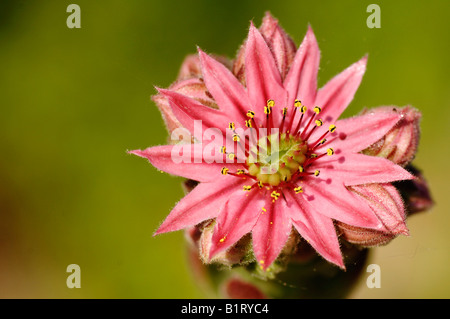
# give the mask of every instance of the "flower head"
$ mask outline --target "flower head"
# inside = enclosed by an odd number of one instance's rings
[[[200,182],[189,194],[178,203],[155,233],[159,234],[189,227],[208,220],[213,220],[204,236],[203,246],[210,260],[227,251],[245,236],[251,234],[252,250],[257,262],[263,270],[268,270],[284,248],[293,229],[327,260],[345,269],[335,224],[352,236],[351,230],[362,228],[385,234],[407,234],[403,204],[398,192],[390,182],[413,179],[413,175],[397,164],[383,157],[366,155],[361,152],[379,141],[402,119],[402,113],[369,111],[359,116],[343,119],[338,119],[351,101],[361,81],[366,68],[367,57],[362,58],[329,81],[323,88],[317,90],[317,78],[320,54],[316,39],[310,26],[300,47],[296,49],[292,41],[271,16],[266,14],[260,31],[251,23],[247,39],[239,52],[232,68],[199,49],[197,62],[190,66],[191,73],[169,89],[158,89],[157,99],[171,117],[171,132],[176,126],[187,129],[195,143],[191,144],[158,146],[130,152],[146,158],[159,170]],[[174,154],[179,154],[180,146],[184,149],[183,160],[174,160]]]

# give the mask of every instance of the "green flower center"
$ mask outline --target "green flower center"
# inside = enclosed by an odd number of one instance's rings
[[[277,186],[282,182],[286,182],[290,181],[294,173],[302,170],[302,166],[306,160],[306,155],[308,148],[306,144],[300,137],[296,136],[288,135],[284,133],[280,134],[271,134],[273,135],[263,137],[257,141],[256,145],[253,146],[247,159],[248,171],[249,174],[256,177],[262,184],[268,184],[272,186]]]

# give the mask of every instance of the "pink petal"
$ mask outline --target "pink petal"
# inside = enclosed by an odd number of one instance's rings
[[[301,100],[303,104],[309,107],[313,107],[316,96],[317,86],[317,76],[319,67],[320,55],[318,44],[312,29],[309,27],[305,37],[297,52],[284,83],[285,88],[289,95],[289,102],[288,107],[290,107],[289,111],[293,110],[293,101],[297,99]]]
[[[285,105],[287,97],[286,93],[283,87],[280,74],[273,56],[263,37],[257,29],[251,24],[247,43],[245,49],[245,67],[246,73],[247,89],[252,106],[252,110],[256,112],[256,117],[261,125],[260,121],[265,120],[264,107],[267,103],[267,100],[271,99],[275,101],[275,106],[272,111],[275,123],[279,123],[281,116],[281,110]]]
[[[401,114],[391,112],[393,113],[370,113],[341,120],[336,122],[336,132],[327,137],[328,141],[322,148],[326,148],[331,147],[337,149],[342,149],[348,152],[359,152],[381,139],[386,133],[388,133],[401,118]],[[321,135],[323,132],[319,132]]]
[[[408,180],[415,177],[400,166],[384,158],[364,155],[362,154],[340,153],[336,151],[335,155],[322,158],[314,163],[311,169],[319,169],[320,173],[323,178],[329,178],[338,180],[342,182],[347,186],[363,184],[378,183],[384,183],[401,180]]]
[[[217,158],[206,152],[204,144],[187,144],[183,145],[167,145],[152,147],[145,150],[136,150],[129,152],[141,157],[147,158],[153,166],[162,171],[175,175],[202,182],[210,182],[224,177],[221,173],[221,169],[225,166],[233,172],[238,169],[243,168],[242,164],[226,163],[223,155],[217,148],[217,152],[221,158],[222,162],[216,162]],[[181,151],[177,150],[182,147]]]
[[[315,212],[350,225],[380,230],[384,229],[381,223],[365,201],[348,191],[341,181],[336,179],[316,177],[314,178],[305,178],[304,185],[304,191],[303,196],[306,209],[309,212]]]
[[[228,116],[221,111],[205,106],[186,96],[169,90],[161,89],[157,90],[168,99],[173,112],[176,117],[185,128],[194,135],[194,137],[200,141],[204,141],[203,134],[207,128],[217,128],[225,134],[225,131],[230,121]],[[199,130],[194,130],[194,120],[201,120],[202,124]]]
[[[318,91],[316,96],[315,105],[321,107],[323,111],[321,114],[322,119],[328,123],[332,123],[336,121],[352,100],[359,86],[366,69],[367,55],[360,60],[349,67],[329,81],[325,86]]]
[[[291,191],[284,192],[290,206],[288,212],[294,226],[303,238],[321,255],[326,259],[344,269],[345,269],[342,256],[340,249],[338,240],[332,219],[316,212],[310,209],[310,205],[304,200],[302,195],[296,194]]]
[[[265,197],[256,191],[249,192],[245,191],[242,188],[237,190],[230,196],[225,204],[220,211],[216,221],[210,252],[210,258],[211,258],[218,253],[227,249],[230,247],[245,235],[251,231],[257,221],[258,216],[265,204]]]
[[[231,177],[229,177],[221,181],[210,183],[201,183],[197,186],[177,204],[162,224],[155,233],[154,235],[178,230],[192,226],[209,219],[217,217],[221,208],[229,198],[230,195],[238,188],[242,188],[243,180]]]
[[[292,229],[292,225],[288,216],[288,208],[285,200],[281,198],[273,203],[270,203],[271,198],[269,196],[269,203],[266,203],[265,207],[266,211],[262,210],[261,211],[256,224],[252,231],[253,249],[256,258],[260,266],[265,270],[274,262],[284,247]]]
[[[246,118],[245,115],[251,105],[246,91],[233,74],[221,63],[212,58],[199,49],[199,54],[205,83],[208,89],[223,112],[228,115],[231,120],[243,122]]]
[[[409,233],[405,223],[405,210],[402,197],[394,186],[390,184],[369,184],[367,185],[360,185],[352,186],[351,190],[359,196],[366,199],[369,205],[388,231],[395,234],[403,234],[408,235]]]

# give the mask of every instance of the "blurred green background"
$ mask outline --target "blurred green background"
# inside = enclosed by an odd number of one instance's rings
[[[450,120],[450,1],[419,1],[220,1],[202,0],[180,1],[94,1],[74,0],[81,8],[81,29],[68,29],[66,8],[72,1],[2,1],[0,7],[0,298],[199,298],[203,296],[197,289],[187,266],[182,231],[154,237],[153,232],[182,196],[181,179],[159,173],[145,160],[126,154],[126,150],[137,149],[165,143],[167,136],[160,114],[149,97],[155,93],[154,84],[165,88],[174,80],[185,55],[196,52],[196,44],[208,52],[233,56],[245,37],[251,19],[259,26],[265,11],[270,10],[296,42],[300,43],[310,22],[315,32],[321,51],[320,85],[365,54],[369,54],[368,69],[354,100],[344,115],[349,117],[367,106],[412,104],[423,112],[421,145],[415,163],[424,170],[437,204],[431,212],[413,216],[408,223],[412,236],[397,239],[387,246],[374,249],[371,262],[381,265],[381,289],[367,289],[364,276],[350,298],[450,298],[449,246],[450,198],[448,191],[450,151],[448,147]],[[381,6],[381,30],[366,27],[367,5],[375,2]],[[81,266],[81,289],[68,289],[66,267],[73,262]]]

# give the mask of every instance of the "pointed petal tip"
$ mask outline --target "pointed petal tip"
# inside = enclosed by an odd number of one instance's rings
[[[346,271],[346,267],[343,261],[342,260],[338,263],[334,263],[335,265],[339,267],[342,271]]]
[[[368,53],[367,53],[356,63],[358,63],[365,66],[367,65],[368,57]]]
[[[408,228],[405,222],[402,222],[395,230],[395,234],[402,235],[409,237],[410,235],[409,229]]]
[[[271,13],[268,9],[266,12],[265,10],[264,17],[265,18],[270,18],[276,20],[276,19]]]
[[[311,25],[309,24],[308,23],[307,31],[305,35],[305,38],[309,40],[307,41],[312,41],[313,43],[317,43],[317,40],[315,34]]]
[[[196,48],[200,58],[201,59],[203,55],[207,55],[206,54],[200,47],[200,46],[197,45]]]
[[[155,85],[154,88],[158,93],[164,96],[166,96],[165,92],[169,91],[166,89],[161,88]]]
[[[406,229],[402,231],[398,234],[401,234],[405,236],[409,237],[410,235],[409,229]]]
[[[341,251],[339,256],[334,256],[332,261],[330,258],[329,261],[340,268],[341,270],[346,271],[346,267],[344,262],[343,259],[342,253]]]
[[[127,150],[127,153],[130,154],[136,155],[140,157],[145,157],[144,155],[144,151],[140,150]]]

